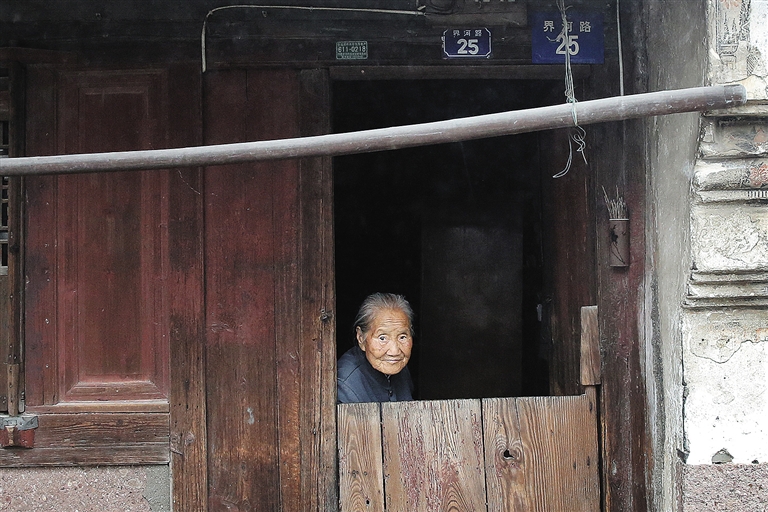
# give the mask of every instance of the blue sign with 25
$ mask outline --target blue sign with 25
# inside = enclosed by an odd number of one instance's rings
[[[567,11],[568,30],[566,34],[563,30],[562,18],[560,12],[533,12],[530,19],[532,32],[532,63],[537,64],[564,63],[566,52],[570,55],[570,63],[581,64],[602,64],[604,60],[603,14],[598,12],[587,12]]]
[[[452,29],[446,30],[443,34],[443,49],[445,56],[450,58],[457,57],[463,57],[488,58],[491,54],[491,33],[489,29],[485,28],[477,28],[473,29]]]

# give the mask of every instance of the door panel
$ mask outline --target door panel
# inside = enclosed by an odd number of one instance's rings
[[[303,251],[305,238],[319,243],[308,251],[322,251],[323,240],[315,231],[323,225],[302,224],[305,215],[322,218],[321,203],[311,199],[323,182],[312,181],[315,171],[296,160],[210,167],[205,170],[206,359],[209,505],[210,510],[305,510],[318,501],[320,401],[316,399],[318,381],[336,375],[322,370],[320,324],[309,319],[320,316],[320,311],[302,307],[315,304],[323,289],[322,275],[303,274],[304,265],[312,265]],[[304,116],[300,110],[301,72],[291,71],[234,70],[208,73],[205,78],[204,139],[210,144],[296,137],[301,135]]]
[[[30,283],[27,290],[27,331],[30,349],[40,340],[45,349],[27,351],[30,374],[27,390],[28,405],[35,406],[91,401],[150,399],[167,400],[169,387],[168,354],[168,290],[163,284],[167,276],[168,258],[168,171],[147,171],[32,178],[28,181],[29,218],[52,220],[29,229],[27,263]],[[166,146],[166,72],[158,70],[122,72],[105,71],[61,73],[58,86],[56,153],[80,153],[161,147]],[[32,145],[31,152],[47,150]]]
[[[25,331],[27,412],[40,415],[34,450],[0,452],[3,464],[24,466],[39,465],[169,463],[169,401],[183,403],[184,414],[174,414],[174,437],[186,441],[171,447],[194,466],[196,439],[204,439],[193,423],[178,420],[191,418],[200,409],[188,400],[199,379],[178,354],[192,354],[203,337],[196,334],[195,323],[202,304],[202,285],[195,290],[195,281],[202,276],[201,243],[196,243],[196,233],[202,229],[202,208],[194,204],[200,188],[193,170],[146,171],[27,177],[25,195]],[[176,65],[163,69],[73,71],[52,66],[32,66],[28,69],[26,147],[29,156],[53,154],[146,149],[200,144],[201,138],[198,67]],[[173,371],[169,363],[171,349],[176,357]]]

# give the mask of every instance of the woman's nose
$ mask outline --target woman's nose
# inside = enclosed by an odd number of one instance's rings
[[[396,342],[392,342],[388,345],[387,349],[387,353],[391,355],[397,355],[401,353],[402,352],[400,347]]]

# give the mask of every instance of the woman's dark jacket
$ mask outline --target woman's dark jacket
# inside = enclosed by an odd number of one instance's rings
[[[407,367],[397,374],[388,376],[373,368],[358,345],[344,353],[338,361],[337,381],[338,391],[337,402],[342,403],[377,402],[412,400],[413,384]]]

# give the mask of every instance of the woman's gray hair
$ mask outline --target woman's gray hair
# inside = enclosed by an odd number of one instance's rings
[[[390,293],[384,293],[378,292],[370,295],[364,300],[360,307],[356,318],[353,327],[354,332],[357,332],[358,326],[364,334],[369,330],[373,321],[378,313],[383,310],[399,310],[406,314],[410,325],[411,334],[413,337],[413,324],[414,314],[411,306],[404,296]]]

